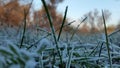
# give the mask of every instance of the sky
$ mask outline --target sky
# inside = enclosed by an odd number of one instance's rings
[[[94,9],[98,9],[101,13],[102,8],[104,10],[105,9],[109,10],[112,14],[110,19],[109,22],[110,24],[114,24],[118,22],[120,18],[120,12],[119,14],[120,10],[120,7],[119,9],[120,4],[120,0],[65,0],[65,1],[59,4],[57,8],[57,11],[60,13],[64,14],[65,8],[67,6],[68,6],[68,10],[67,17],[73,20],[77,20],[82,18],[80,17],[84,17],[82,16],[90,11],[94,11]],[[34,2],[34,6],[36,6],[35,10],[36,8],[37,10],[40,6],[41,8],[42,2],[41,4],[40,0],[35,0]]]

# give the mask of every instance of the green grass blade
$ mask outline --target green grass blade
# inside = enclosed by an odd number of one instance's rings
[[[108,54],[110,66],[110,68],[112,68],[112,63],[110,51],[108,39],[107,28],[106,27],[106,23],[103,10],[102,9],[102,14],[104,26],[105,33],[106,39],[106,43]]]
[[[62,23],[59,34],[57,40],[58,41],[59,41],[62,30],[65,22],[68,9],[68,5],[66,8],[64,17]]]
[[[24,8],[24,22],[23,33],[20,45],[20,49],[23,45],[24,37],[25,36],[26,28],[27,20],[26,22],[27,18],[27,14],[28,15],[33,2],[33,0],[32,0],[28,9],[29,10],[25,10]]]
[[[26,29],[26,25],[27,21],[26,23],[27,14],[25,10],[24,11],[24,24],[22,37],[20,45],[20,48],[22,48],[25,35]]]
[[[55,34],[54,27],[52,23],[52,21],[47,7],[46,4],[45,0],[41,0],[45,9],[45,11],[46,11],[49,22],[53,35],[54,40],[56,45],[57,51],[59,55],[60,59],[60,64],[61,62],[62,68],[63,68],[63,64],[62,57],[60,53],[59,47],[57,41]]]

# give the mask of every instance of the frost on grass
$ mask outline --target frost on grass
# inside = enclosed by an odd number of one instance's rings
[[[26,68],[35,68],[36,64],[37,63],[33,60],[30,60],[26,62],[25,67]]]
[[[19,64],[13,64],[15,65],[12,65],[8,68],[21,68]]]
[[[54,67],[59,68],[59,57],[55,46],[54,40],[51,35],[48,37],[43,37],[45,36],[47,32],[45,32],[45,34],[40,31],[38,31],[42,33],[32,33],[31,30],[27,30],[25,37],[24,43],[22,43],[26,45],[21,49],[18,46],[19,43],[20,45],[21,35],[19,31],[17,36],[16,34],[18,33],[14,30],[16,29],[10,29],[6,28],[6,32],[5,29],[0,29],[1,33],[0,31],[0,68],[7,68],[5,67],[9,66],[9,68],[21,68],[21,66],[25,68],[32,68],[39,67],[37,68],[46,67],[51,67],[53,62],[53,59],[55,59],[55,62]],[[105,35],[103,34],[96,34],[94,35],[84,35],[86,36],[81,35],[75,36],[70,42],[70,38],[65,36],[59,40],[58,44],[60,48],[61,54],[63,59],[62,59],[65,63],[66,67],[70,67],[72,65],[77,68],[84,68],[88,65],[91,68],[91,67],[94,68],[104,67],[109,68],[109,65],[107,51],[105,44]],[[113,66],[117,68],[119,68],[120,66],[120,58],[119,60],[120,54],[120,47],[118,41],[119,43],[119,35],[120,35],[119,33],[116,35],[111,36],[112,42],[108,42],[110,43],[110,48],[112,56]],[[29,46],[37,40],[38,40],[41,39],[38,43],[33,46],[30,50],[26,50],[28,46]],[[53,53],[53,49],[55,49],[55,53]],[[10,65],[6,63],[10,63],[12,65]],[[12,31],[14,32],[10,32],[10,30]],[[103,46],[102,44],[103,42]],[[8,33],[10,34],[7,34]]]
[[[51,46],[51,42],[47,39],[42,39],[38,44],[38,48],[42,47],[40,46],[45,46],[50,47]]]

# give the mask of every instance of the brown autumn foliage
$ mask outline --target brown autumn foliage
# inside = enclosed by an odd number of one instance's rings
[[[108,34],[114,31],[115,30],[115,26],[112,25],[107,27],[107,32]]]
[[[21,5],[19,2],[19,0],[10,0],[9,2],[2,0],[0,2],[3,2],[1,3],[0,4],[0,22],[1,24],[14,25],[18,26],[22,21],[23,23],[24,13],[24,9],[27,9],[28,11],[29,5],[30,4],[25,5]],[[58,3],[60,3],[64,1],[62,0],[48,0],[50,1],[45,1],[47,2],[47,6],[49,10],[51,17],[51,18],[53,22],[53,24],[56,30],[60,29],[60,27],[62,23],[63,18],[62,14],[59,14],[56,10]],[[48,30],[50,30],[49,22],[47,17],[46,14],[46,13],[43,6],[42,6],[41,10],[37,11],[34,12],[34,21],[33,19],[34,25],[36,24],[43,28],[43,27],[47,29]],[[27,18],[27,19],[29,23],[30,19],[29,14]]]
[[[16,1],[11,1],[7,3],[4,5],[0,6],[0,22],[3,24],[13,25],[17,26],[23,21],[24,15],[24,9],[29,7],[27,5],[21,6],[18,1],[19,0],[14,0]]]
[[[56,30],[59,29],[62,23],[63,17],[62,15],[57,13],[56,9],[57,5],[55,4],[59,4],[57,3],[64,1],[62,0],[50,0],[49,4],[48,2],[47,5],[48,9],[51,16],[52,21],[54,26]],[[46,13],[46,12],[43,6],[42,5],[42,9],[38,11],[34,12],[34,23],[38,24],[39,26],[43,28],[43,27],[46,28],[49,32],[50,28],[49,23]]]
[[[118,22],[118,23],[115,29],[117,30],[120,29],[120,18]]]
[[[39,25],[39,26],[43,28],[43,27],[48,29],[47,30],[51,29],[50,28],[48,18],[47,18],[45,10],[41,10],[34,13],[34,22]],[[53,24],[55,27],[55,29],[58,29],[60,26],[62,22],[63,17],[61,16],[63,15],[57,14],[55,10],[50,10],[50,13],[52,18]]]
[[[3,23],[10,25],[14,25],[18,26],[23,20],[24,16],[24,9],[28,10],[27,9],[29,8],[29,4],[25,5],[20,5],[19,1],[18,3],[19,0],[11,0],[10,2],[2,4],[1,2],[0,5],[0,23],[5,24]],[[63,18],[62,14],[58,14],[58,12],[56,10],[58,4],[64,1],[65,0],[48,0],[47,2],[47,6],[49,10],[51,17],[52,20],[55,28],[56,30],[60,29],[60,27],[62,23]],[[89,30],[91,30],[91,32],[96,32],[99,31],[98,28],[97,29],[95,23],[97,23],[97,26],[101,26],[102,24],[101,25],[102,20],[100,19],[102,19],[100,15],[99,14],[98,10],[94,10],[93,12],[90,12],[86,14],[88,17],[88,23],[91,23],[89,24],[93,27],[92,28],[88,28],[90,27],[85,24],[83,26],[79,31],[85,33],[83,32],[87,33],[85,32],[90,32]],[[36,11],[34,13],[34,24],[36,24],[43,28],[47,28],[45,29],[50,30],[49,22],[45,11],[43,5],[41,9],[42,10]],[[110,13],[107,9],[105,12],[106,20],[108,20],[111,14]],[[70,31],[74,28],[67,26],[66,25],[65,31]],[[112,30],[112,28],[114,27],[110,27],[107,29],[111,30],[107,32],[113,31]],[[29,15],[28,15],[27,19],[28,21],[30,20]],[[4,0],[2,1],[6,2]],[[67,20],[66,21],[67,23]]]
[[[79,33],[92,33],[90,34],[97,33],[104,32],[104,28],[101,29],[103,30],[97,30],[100,28],[95,27],[97,28],[93,28],[95,29],[91,31],[93,32],[90,31],[90,27],[85,24],[79,29]],[[116,27],[112,25],[109,25],[107,28],[107,32],[108,34],[112,33],[115,29]]]
[[[80,33],[88,33],[90,30],[89,26],[85,23],[83,25],[79,30]]]

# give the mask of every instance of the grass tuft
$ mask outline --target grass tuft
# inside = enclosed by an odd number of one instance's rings
[[[61,68],[63,68],[63,64],[62,57],[60,53],[59,47],[57,41],[54,28],[51,18],[50,14],[49,13],[48,9],[46,5],[46,2],[43,0],[41,0],[44,6],[45,10],[46,11],[49,22],[53,36],[56,46],[58,54],[60,59],[60,64],[61,62],[60,66],[61,64]]]
[[[65,22],[68,9],[68,5],[66,8],[64,17],[62,23],[60,30],[57,41],[59,41],[62,30]]]
[[[105,33],[106,39],[106,43],[108,54],[109,61],[110,65],[110,68],[112,68],[112,63],[110,51],[109,45],[108,36],[107,32],[106,23],[103,10],[102,9],[102,14],[104,26]]]
[[[27,14],[28,15],[33,2],[33,0],[32,0],[28,9],[26,9],[28,10],[24,9],[24,24],[22,37],[20,45],[20,48],[22,48],[25,35],[26,29],[27,20],[26,22],[27,18]]]

